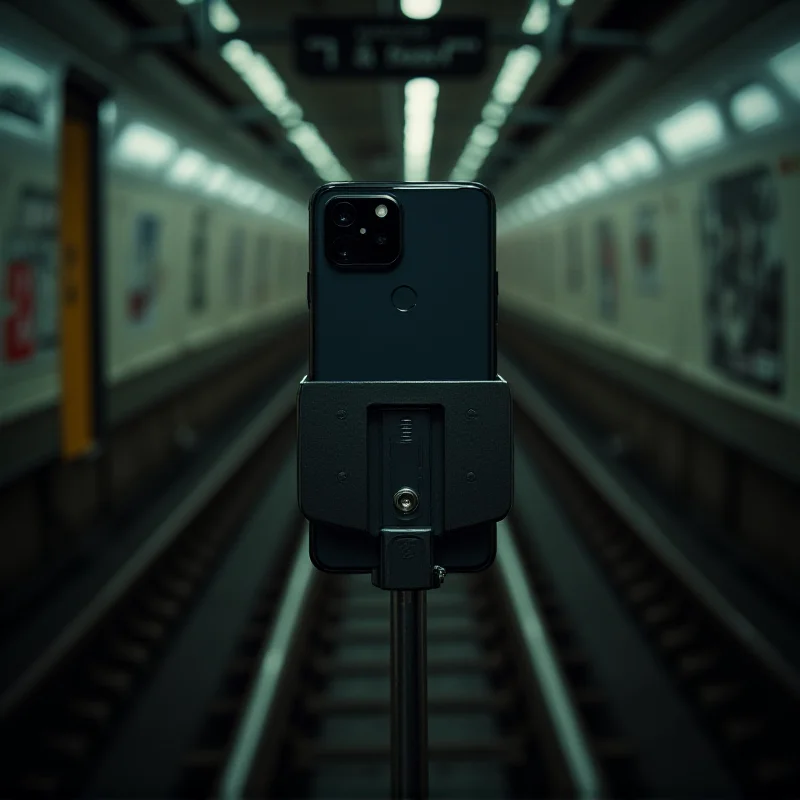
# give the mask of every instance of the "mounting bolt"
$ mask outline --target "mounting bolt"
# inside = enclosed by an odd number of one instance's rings
[[[337,474],[337,478],[340,483],[342,483],[346,481],[348,477],[348,473],[345,471],[341,471]]]
[[[433,571],[434,580],[437,587],[442,585],[445,577],[447,573],[445,568],[441,566],[434,566],[432,571]]]
[[[468,419],[472,420],[476,419],[478,415],[476,410],[472,408],[471,408],[467,410],[466,415]]]
[[[337,411],[337,417],[339,420],[343,420],[347,418],[347,413],[345,409],[341,409]]]
[[[477,479],[475,473],[471,471],[467,473],[466,477],[468,482],[473,482]]]
[[[412,489],[408,487],[403,487],[396,492],[393,499],[395,507],[400,513],[409,514],[416,510],[419,504],[419,498],[416,492]]]

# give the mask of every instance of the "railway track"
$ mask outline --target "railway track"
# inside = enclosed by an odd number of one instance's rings
[[[532,388],[522,389],[524,378],[508,363],[503,375],[513,380],[519,411],[516,433],[546,476],[552,488],[619,597],[693,709],[697,719],[746,796],[794,796],[800,783],[800,675],[770,644],[663,535],[648,514],[632,500]]]
[[[431,798],[479,798],[551,796],[592,797],[607,789],[617,796],[632,796],[640,790],[634,749],[616,731],[602,691],[594,682],[590,662],[577,644],[544,575],[519,554],[509,527],[500,525],[496,566],[484,574],[448,576],[443,587],[427,594],[430,791]],[[190,797],[222,797],[347,798],[387,796],[390,778],[389,593],[373,588],[368,576],[331,576],[315,573],[301,545],[275,629],[254,620],[241,644],[242,659],[233,664],[192,752],[188,755],[179,796]],[[265,638],[258,647],[249,636],[260,628]],[[532,585],[527,573],[530,569],[537,578]]]
[[[292,392],[280,391],[271,403],[252,421],[195,489],[151,535],[133,557],[10,685],[5,687],[0,702],[0,745],[4,757],[0,775],[0,797],[60,797],[78,793],[105,746],[159,663],[232,544],[256,499],[292,450],[294,434],[291,412]]]

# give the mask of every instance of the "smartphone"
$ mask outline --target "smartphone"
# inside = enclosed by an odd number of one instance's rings
[[[489,190],[478,183],[334,183],[319,187],[310,200],[310,268],[308,276],[308,302],[310,311],[309,380],[346,381],[493,380],[496,376],[497,275],[495,261],[495,201]],[[310,555],[316,567],[327,572],[368,572],[378,566],[379,546],[376,536],[312,523],[310,527]],[[492,564],[496,548],[496,525],[492,523],[434,537],[434,561],[451,572],[481,571]]]

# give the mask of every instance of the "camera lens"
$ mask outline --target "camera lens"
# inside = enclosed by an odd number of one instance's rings
[[[354,223],[356,216],[356,211],[354,206],[347,202],[342,202],[337,204],[334,210],[334,221],[337,226],[342,227],[348,227]]]
[[[333,251],[337,258],[343,261],[350,259],[353,255],[353,246],[354,242],[352,237],[340,237],[333,241]]]

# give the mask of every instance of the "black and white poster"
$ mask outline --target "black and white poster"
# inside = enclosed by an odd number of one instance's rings
[[[599,311],[601,318],[612,321],[617,319],[618,311],[619,274],[618,248],[611,220],[607,218],[597,221],[597,246],[599,281]]]
[[[207,305],[208,261],[208,243],[209,215],[207,209],[198,209],[193,219],[190,243],[189,260],[189,307],[191,312],[196,313],[202,312]]]
[[[566,285],[569,292],[577,293],[582,290],[584,282],[584,270],[582,244],[582,230],[579,222],[573,222],[567,226],[565,233],[566,271]]]
[[[705,311],[707,352],[710,365],[731,379],[773,394],[781,392],[784,385],[784,316],[783,293],[785,265],[779,242],[777,187],[768,166],[758,167],[722,178],[708,185],[701,208],[702,241],[706,265]]]
[[[642,204],[635,210],[634,241],[634,254],[635,278],[639,293],[647,295],[658,295],[661,290],[661,277],[656,226],[658,214],[656,206],[652,204]]]

